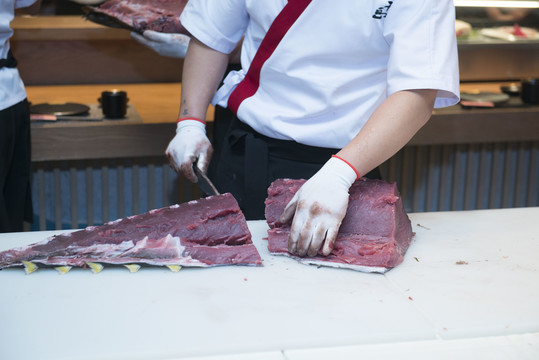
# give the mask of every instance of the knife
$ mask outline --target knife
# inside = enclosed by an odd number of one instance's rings
[[[216,188],[206,175],[193,163],[193,169],[198,179],[197,184],[201,190],[205,193],[209,195],[220,195],[220,194]]]

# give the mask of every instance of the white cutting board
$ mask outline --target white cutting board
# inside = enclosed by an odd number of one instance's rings
[[[290,258],[269,256],[265,242],[267,226],[263,221],[248,223],[264,262],[264,267],[224,267],[204,269],[185,269],[175,274],[164,268],[144,268],[133,274],[122,268],[109,268],[98,274],[78,268],[63,276],[52,270],[39,270],[30,276],[17,269],[0,270],[0,359],[166,359],[248,353],[266,353],[274,355],[276,351],[354,345],[487,336],[539,331],[539,225],[532,224],[539,216],[539,208],[484,211],[411,214],[412,224],[417,234],[403,264],[383,275],[302,265]],[[0,234],[0,250],[41,240],[51,233],[35,232],[31,233]],[[456,265],[461,260],[468,265]]]
[[[387,277],[399,287],[406,290],[423,313],[436,324],[438,334],[445,339],[467,338],[477,336],[493,336],[539,332],[539,208],[413,214],[412,220],[418,235],[415,243],[402,265],[388,273]]]
[[[326,360],[330,359],[349,360],[367,359],[386,360],[472,360],[537,360],[539,356],[539,333],[499,336],[450,340],[438,340],[403,342],[387,344],[373,344],[339,347],[293,350],[284,351],[285,360]]]

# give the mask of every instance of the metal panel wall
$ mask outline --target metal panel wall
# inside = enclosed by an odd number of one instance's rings
[[[494,143],[424,146],[408,146],[403,149],[382,166],[382,175],[389,181],[396,181],[401,192],[406,210],[410,212],[464,210],[539,206],[539,142],[521,142],[517,143]]]
[[[142,213],[152,209],[199,198],[201,194],[196,186],[178,177],[162,156],[155,158],[86,160],[82,161],[54,161],[33,163],[33,179],[32,184],[34,215],[34,221],[30,228],[32,230],[44,230],[82,228],[89,225],[97,225],[123,217]]]

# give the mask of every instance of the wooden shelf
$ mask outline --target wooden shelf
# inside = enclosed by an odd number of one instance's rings
[[[507,142],[522,141],[539,141],[539,106],[518,108],[472,109],[463,109],[458,106],[446,109],[435,111],[431,119],[410,141],[409,145],[459,144]]]
[[[112,84],[63,85],[47,86],[27,86],[27,92],[29,101],[35,104],[46,102],[71,102],[87,104],[93,104],[97,103],[102,91],[113,89],[118,89],[125,90],[129,99],[129,103],[133,105],[144,122],[149,123],[155,123],[172,122],[177,118],[179,110],[181,90],[181,83],[159,83],[137,84],[127,84],[116,83]],[[213,112],[209,111],[207,116],[213,119]]]
[[[129,30],[106,27],[86,20],[79,16],[30,16],[26,17],[16,17],[11,24],[14,30],[14,35],[10,42],[14,54],[17,59],[20,73],[26,85],[65,85],[88,84],[143,83],[181,82],[181,73],[184,60],[162,56],[131,39]]]
[[[45,102],[74,102],[86,104],[95,104],[102,91],[112,88],[122,89],[127,92],[130,104],[134,106],[142,122],[132,122],[125,120],[107,121],[75,122],[61,121],[54,123],[36,122],[32,124],[32,160],[37,161],[132,157],[163,156],[167,145],[174,135],[180,101],[181,83],[153,83],[150,84],[75,85],[51,86],[27,86],[28,100],[35,104]],[[207,122],[213,122],[213,107],[209,107],[207,114]]]
[[[129,32],[123,29],[116,29],[103,26],[87,20],[80,16],[18,16],[12,21],[11,26],[14,31],[12,41],[39,40],[125,40],[130,38]]]
[[[80,85],[64,86],[31,86],[27,88],[28,98],[32,103],[49,102],[76,102],[89,104],[96,103],[101,91],[114,87],[127,91],[128,97],[142,119],[142,123],[132,123],[123,121],[76,123],[64,122],[52,123],[34,123],[32,127],[32,161],[83,159],[123,157],[158,156],[163,154],[168,143],[174,134],[175,124],[179,108],[181,89],[181,83],[153,83],[149,84]],[[456,107],[435,110],[431,119],[413,138],[408,145],[429,145],[496,142],[529,141],[539,140],[539,106],[514,108],[472,109],[468,110]],[[465,85],[485,90],[497,85],[488,83]],[[214,108],[210,107],[207,114],[207,120],[211,127]]]

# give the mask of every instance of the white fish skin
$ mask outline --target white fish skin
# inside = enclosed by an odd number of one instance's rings
[[[303,258],[291,255],[290,253],[275,252],[271,255],[281,256],[285,256],[294,259],[303,264],[308,265],[322,266],[327,267],[347,269],[363,272],[370,273],[378,273],[382,274],[392,269],[391,268],[381,267],[366,266],[349,264],[333,262],[308,258]]]

